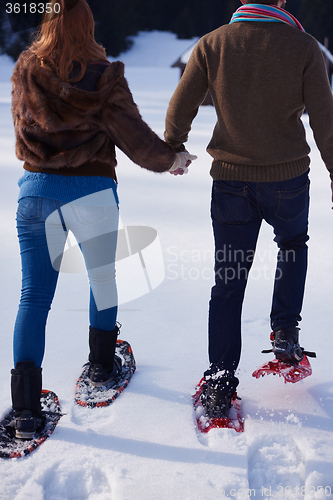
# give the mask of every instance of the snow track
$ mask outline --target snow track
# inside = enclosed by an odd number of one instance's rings
[[[300,451],[292,437],[277,433],[273,429],[271,434],[261,435],[260,439],[249,445],[248,454],[248,462],[249,488],[254,490],[257,496],[263,495],[278,498],[289,493],[294,495],[293,498],[301,498],[301,489],[305,482],[305,465]],[[289,480],[286,486],[286,476]],[[261,485],[260,490],[256,489]]]

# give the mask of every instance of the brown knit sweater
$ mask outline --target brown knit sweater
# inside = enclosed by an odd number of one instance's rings
[[[83,90],[60,80],[50,68],[41,66],[35,57],[29,58],[29,51],[24,51],[20,56],[13,73],[12,109],[16,138],[16,154],[19,159],[25,161],[24,168],[31,171],[44,172],[65,175],[104,176],[116,179],[115,169],[116,163],[115,146],[119,147],[131,160],[146,169],[156,172],[163,172],[169,169],[175,160],[175,153],[172,148],[159,138],[142,119],[133,98],[124,75],[124,65],[120,62],[111,63],[104,71],[98,81],[96,91]]]
[[[308,169],[310,149],[306,141],[304,128],[301,117],[305,107],[308,112],[316,143],[333,180],[333,99],[322,55],[316,39],[284,23],[240,22],[224,26],[204,36],[195,47],[182,78],[170,102],[166,119],[165,139],[175,150],[181,150],[188,137],[192,122],[208,90],[211,92],[217,115],[217,122],[207,150],[213,158],[211,173],[214,180],[234,180],[260,182],[286,180],[302,174]]]

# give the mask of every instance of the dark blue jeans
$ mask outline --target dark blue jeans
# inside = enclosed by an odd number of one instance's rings
[[[20,200],[17,212],[17,227],[22,265],[22,293],[14,330],[14,366],[19,361],[34,361],[37,367],[41,367],[45,345],[45,328],[48,315],[56,289],[65,244],[69,229],[73,233],[77,240],[85,260],[90,286],[89,320],[92,327],[99,330],[110,331],[115,329],[117,310],[117,295],[114,266],[117,240],[118,214],[118,205],[104,206],[94,206],[72,202],[68,205],[60,201],[37,197],[25,197]],[[78,272],[75,268],[76,255],[75,253],[66,272]],[[67,334],[71,334],[69,325]]]
[[[274,240],[279,246],[270,319],[272,331],[297,326],[301,318],[300,314],[302,306],[307,268],[308,215],[309,205],[309,183],[308,173],[287,181],[259,183],[228,181],[213,181],[211,212],[215,243],[215,285],[212,289],[209,310],[209,357],[211,366],[206,375],[219,371],[229,380],[229,385],[235,387],[238,382],[234,375],[240,359],[241,351],[241,312],[247,280],[252,263],[261,224],[264,220],[273,227],[275,236]]]

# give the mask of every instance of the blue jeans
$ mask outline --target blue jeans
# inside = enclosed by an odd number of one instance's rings
[[[248,275],[252,264],[262,219],[273,227],[275,236],[274,240],[279,246],[270,319],[273,331],[297,326],[301,318],[300,314],[302,306],[307,268],[308,215],[309,207],[309,183],[308,172],[298,177],[287,181],[260,183],[228,181],[213,181],[211,212],[215,244],[215,285],[212,289],[209,310],[209,357],[211,366],[206,375],[223,370],[229,386],[235,388],[238,382],[234,374],[239,363],[241,352],[241,312]]]
[[[89,320],[92,327],[98,330],[110,331],[115,329],[117,310],[117,303],[115,273],[114,269],[117,238],[118,216],[118,206],[96,206],[68,204],[59,201],[37,197],[25,197],[20,200],[17,212],[17,227],[22,265],[22,293],[14,330],[14,367],[18,361],[34,361],[37,368],[41,366],[45,347],[45,330],[47,318],[55,292],[62,259],[65,254],[64,247],[69,230],[73,233],[77,240],[85,260],[90,286]],[[107,303],[102,303],[105,296],[113,298]],[[53,254],[56,248],[58,255]],[[102,290],[101,297],[97,294]]]

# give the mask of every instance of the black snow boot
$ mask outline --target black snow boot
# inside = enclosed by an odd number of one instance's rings
[[[42,368],[37,368],[32,360],[27,362],[18,362],[13,370],[11,370],[11,383],[12,405],[15,412],[15,419],[12,425],[12,431],[15,432],[15,437],[19,439],[32,439],[36,431],[42,430],[44,422],[41,411],[41,406],[40,401],[42,389]]]
[[[210,381],[204,388],[203,393],[203,400],[202,402],[206,410],[206,415],[210,418],[228,418],[231,407],[231,402],[233,394],[224,390],[218,382],[214,382]]]
[[[298,364],[302,361],[303,357],[303,350],[300,346],[299,341],[299,328],[295,327],[289,329],[281,330],[272,333],[272,350],[276,358],[285,363],[294,365]]]
[[[122,365],[121,360],[118,356],[115,355],[115,348],[119,331],[119,327],[117,325],[113,331],[103,331],[94,329],[90,325],[89,332],[89,344],[90,350],[89,359],[90,365],[88,375],[92,383],[95,387],[99,387],[107,385],[112,381],[121,370]]]

